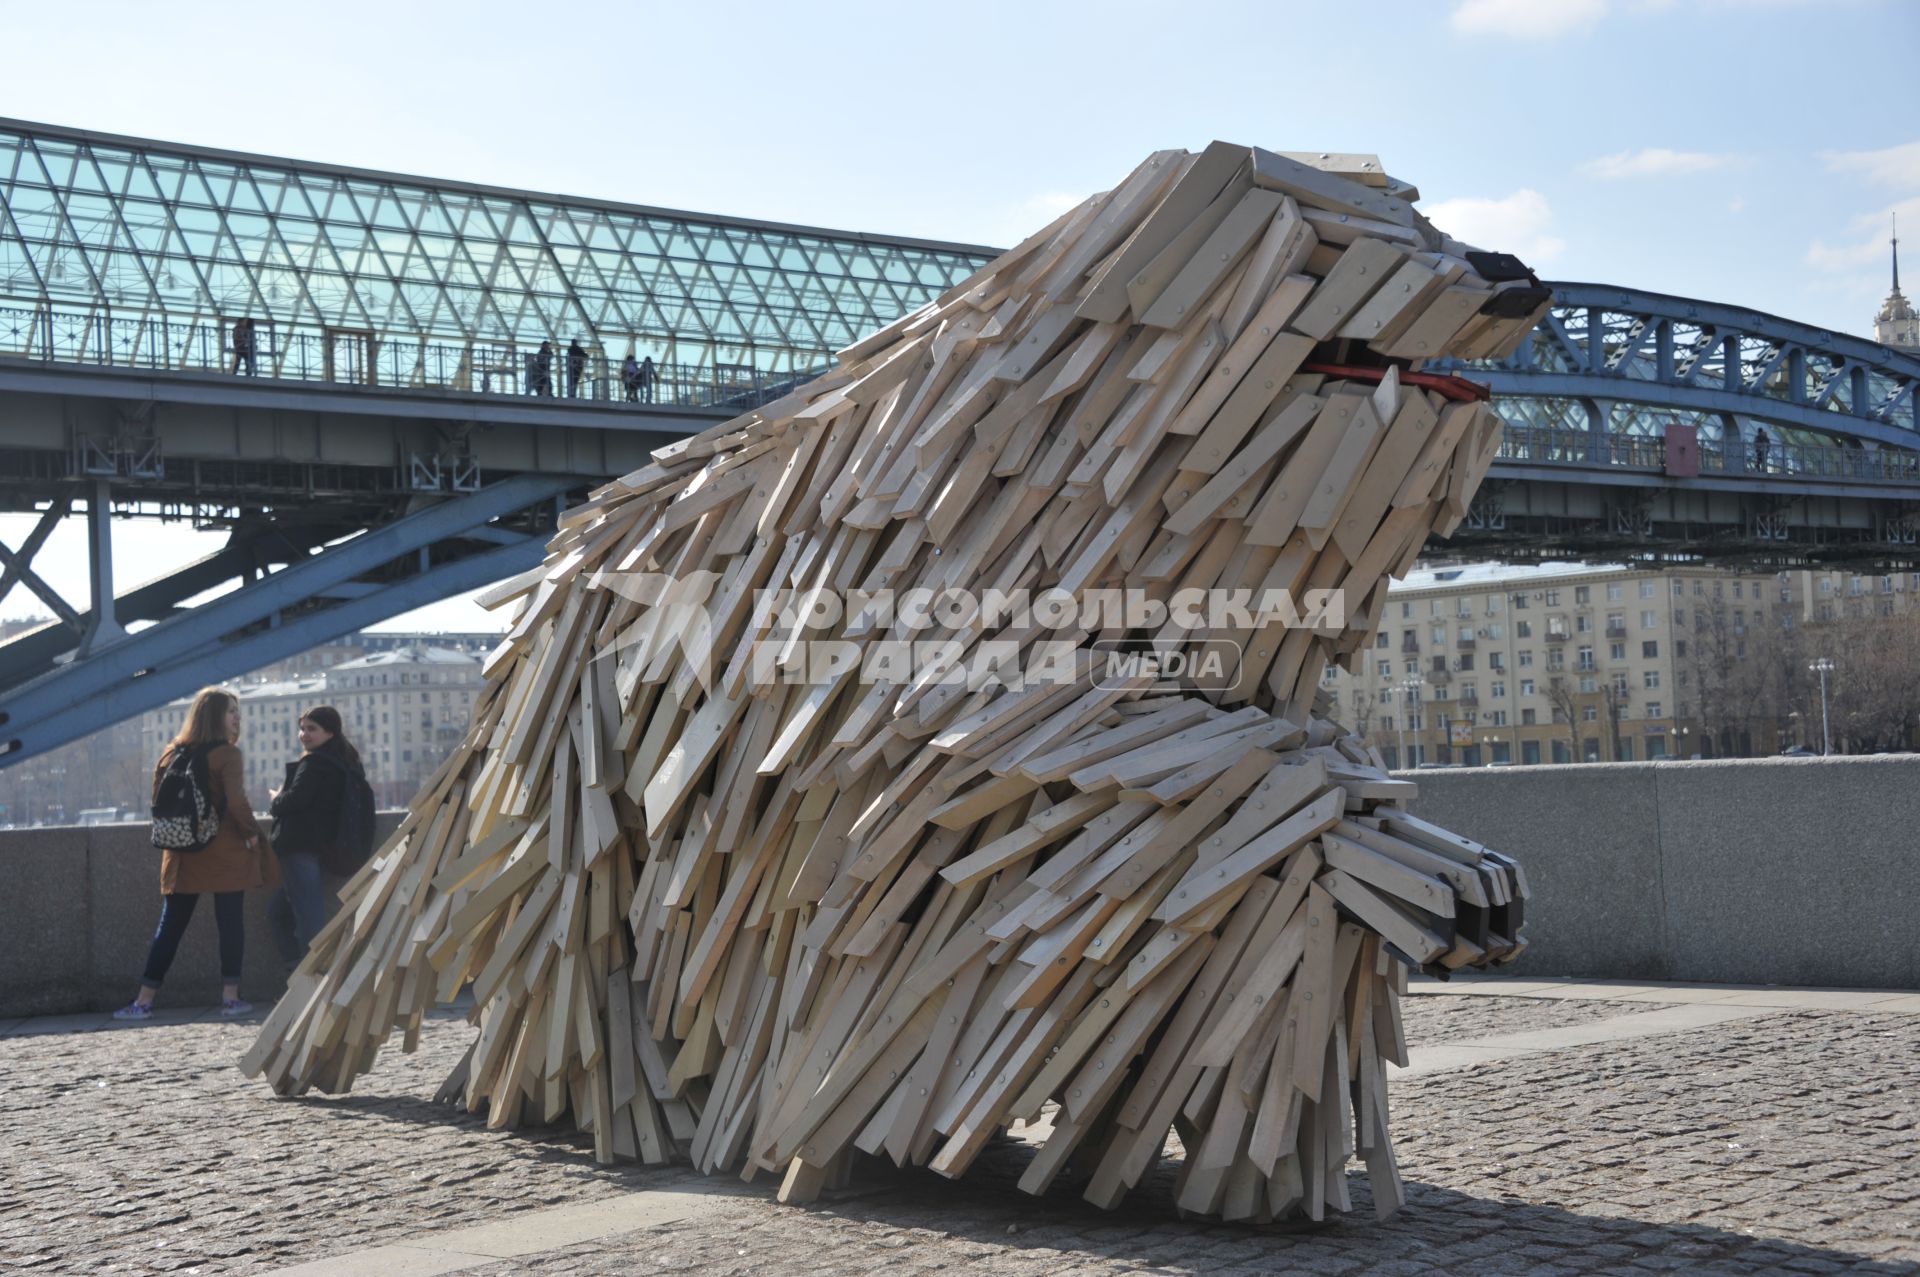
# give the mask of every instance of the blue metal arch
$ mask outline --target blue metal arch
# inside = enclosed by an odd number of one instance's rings
[[[1435,360],[1435,369],[1461,372],[1490,386],[1498,399],[1574,399],[1587,403],[1631,403],[1664,410],[1743,417],[1779,427],[1814,432],[1838,442],[1920,448],[1916,387],[1920,387],[1920,359],[1866,339],[1834,332],[1743,307],[1598,284],[1555,281],[1553,307],[1520,349],[1501,363]],[[1597,434],[1609,431],[1604,418],[1588,423]]]

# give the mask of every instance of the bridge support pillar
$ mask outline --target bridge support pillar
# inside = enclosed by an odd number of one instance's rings
[[[123,640],[128,636],[116,617],[111,532],[111,483],[105,479],[96,479],[88,507],[89,573],[91,613],[77,652],[78,657],[85,658],[100,648]]]

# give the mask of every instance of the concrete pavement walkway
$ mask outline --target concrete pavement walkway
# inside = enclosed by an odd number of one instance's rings
[[[1012,1189],[1027,1153],[1016,1139],[955,1183],[920,1172],[872,1172],[810,1209],[779,1208],[766,1178],[747,1185],[675,1168],[595,1167],[587,1142],[559,1132],[489,1132],[482,1119],[425,1102],[473,1031],[441,1016],[423,1030],[420,1056],[386,1055],[350,1096],[277,1101],[230,1068],[254,1028],[183,1010],[130,1026],[99,1015],[0,1024],[0,1255],[0,1273],[150,1272],[291,1273],[306,1277],[496,1277],[527,1272],[562,1277],[638,1272],[976,1273],[991,1277],[1155,1271],[1181,1274],[1541,1272],[1920,1272],[1920,993],[1482,978],[1414,982],[1405,1009],[1413,1066],[1393,1074],[1396,1145],[1408,1184],[1408,1210],[1384,1225],[1371,1219],[1363,1175],[1354,1177],[1357,1213],[1313,1230],[1182,1221],[1168,1204],[1175,1161],[1156,1170],[1120,1213],[1093,1211],[1066,1186],[1040,1203]]]

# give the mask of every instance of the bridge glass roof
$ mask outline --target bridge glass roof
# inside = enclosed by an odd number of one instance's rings
[[[221,325],[244,315],[255,318],[263,373],[310,336],[371,333],[365,351],[397,339],[465,347],[525,348],[578,338],[617,361],[630,347],[663,363],[777,374],[819,366],[831,352],[931,299],[991,259],[990,249],[813,229],[432,181],[0,121],[0,306],[17,317],[0,325],[0,351],[13,351],[37,334],[21,332],[19,313],[30,310],[55,344],[82,317],[113,316],[112,337],[133,362],[159,366],[192,365],[192,329],[212,332],[217,363]],[[153,331],[129,336],[128,317],[154,321]]]

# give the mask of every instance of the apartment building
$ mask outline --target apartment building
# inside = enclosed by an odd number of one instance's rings
[[[417,644],[389,649],[328,665],[311,675],[240,685],[247,789],[257,808],[265,810],[270,790],[283,783],[286,763],[300,755],[297,735],[299,715],[314,704],[332,704],[341,714],[346,734],[360,753],[381,806],[403,806],[463,736],[483,684],[480,658],[462,650]],[[178,730],[191,700],[185,698],[142,716],[142,753],[151,760]]]
[[[1677,755],[1774,752],[1779,736],[1770,724],[1743,724],[1731,734],[1704,729],[1697,702],[1703,642],[1735,663],[1745,661],[1761,626],[1794,624],[1808,597],[1833,588],[1830,573],[1782,574],[1570,564],[1523,566],[1476,564],[1419,569],[1391,588],[1379,631],[1353,675],[1335,668],[1327,676],[1339,719],[1364,734],[1394,766],[1446,762],[1466,765],[1648,759]]]

